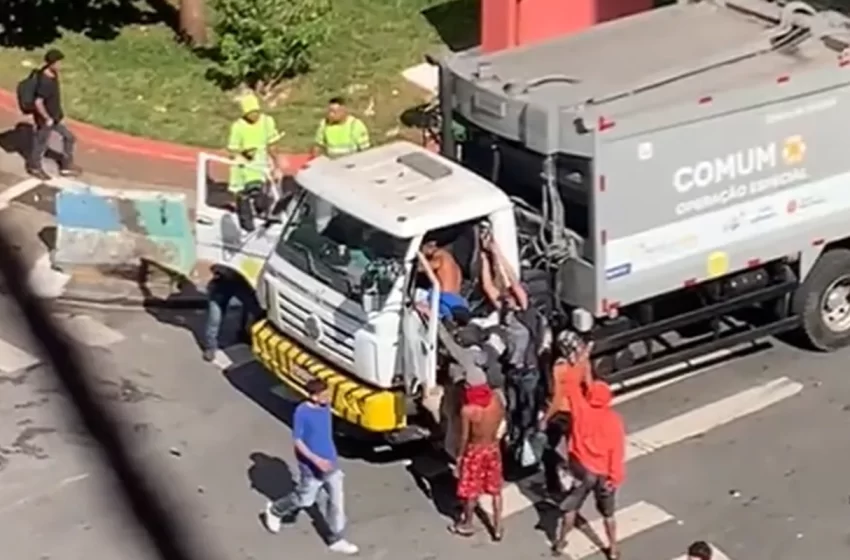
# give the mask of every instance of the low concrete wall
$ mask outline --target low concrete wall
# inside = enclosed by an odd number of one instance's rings
[[[196,264],[195,242],[186,195],[171,192],[105,189],[83,183],[75,183],[64,187],[56,196],[56,218],[57,236],[54,260],[59,265],[117,266],[137,265],[141,259],[147,259],[184,274],[189,274]]]

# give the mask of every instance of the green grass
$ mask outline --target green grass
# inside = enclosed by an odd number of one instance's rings
[[[205,77],[209,64],[175,42],[172,31],[163,25],[143,26],[125,26],[114,40],[92,40],[80,34],[68,32],[52,44],[34,51],[11,48],[0,49],[0,86],[11,90],[28,70],[28,65],[36,65],[45,49],[53,45],[65,51],[63,93],[66,112],[73,118],[126,133],[206,147],[221,147],[226,140],[228,125],[237,115],[232,93],[221,91]],[[286,132],[285,146],[292,151],[307,149],[328,98],[340,94],[349,99],[352,110],[364,117],[377,144],[402,132],[398,117],[402,111],[423,101],[428,95],[404,81],[399,72],[422,61],[422,55],[441,45],[440,36],[421,13],[423,9],[443,4],[444,0],[340,0],[328,18],[331,40],[317,49],[314,71],[283,84],[281,96],[269,101],[269,112],[277,118],[279,128]],[[457,37],[477,31],[476,0],[459,0],[441,9],[442,32]]]

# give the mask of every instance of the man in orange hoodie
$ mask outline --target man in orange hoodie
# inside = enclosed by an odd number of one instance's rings
[[[568,447],[570,469],[573,476],[573,483],[561,505],[564,515],[557,540],[553,545],[553,552],[560,554],[566,548],[568,532],[574,527],[577,514],[589,495],[593,493],[598,511],[602,517],[609,546],[606,552],[609,559],[616,560],[619,556],[614,515],[616,490],[623,482],[625,475],[625,433],[621,416],[611,408],[612,392],[608,384],[593,379],[589,362],[590,346],[586,345],[573,333],[565,333],[559,336],[558,345],[561,357],[554,366],[555,371],[553,377],[561,383],[554,391],[565,395],[566,406],[572,417],[572,424]]]

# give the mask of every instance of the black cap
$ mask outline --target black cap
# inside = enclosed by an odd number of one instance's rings
[[[52,64],[62,60],[65,58],[64,54],[60,50],[56,49],[50,49],[45,53],[44,60],[46,64]]]

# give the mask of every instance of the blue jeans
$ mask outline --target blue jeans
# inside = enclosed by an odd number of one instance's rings
[[[247,292],[248,288],[233,280],[213,280],[208,287],[208,300],[206,321],[204,329],[204,350],[214,351],[218,349],[218,340],[223,319],[231,300],[235,298],[241,303],[242,309],[240,326],[242,330],[250,328],[250,322],[258,318],[260,312],[252,293]]]
[[[340,470],[335,470],[319,478],[308,469],[302,469],[298,484],[294,491],[274,502],[271,507],[271,514],[281,518],[292,518],[300,511],[312,507],[316,502],[320,490],[324,489],[328,498],[325,517],[331,533],[331,544],[341,539],[345,528],[346,520],[344,510],[344,473]]]

